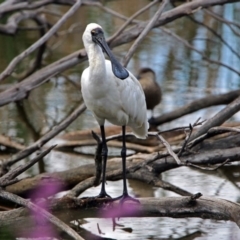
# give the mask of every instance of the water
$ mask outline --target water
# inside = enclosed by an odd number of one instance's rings
[[[171,111],[196,99],[212,94],[224,93],[239,88],[240,79],[237,74],[224,67],[208,63],[196,52],[187,48],[177,40],[169,36],[159,28],[153,30],[140,46],[128,65],[128,69],[136,75],[140,67],[151,67],[157,73],[157,80],[163,91],[163,101],[155,110],[155,116]],[[40,137],[68,115],[81,101],[80,89],[75,85],[79,83],[82,70],[87,66],[87,61],[55,77],[40,87],[32,91],[28,98],[19,105],[12,103],[0,108],[0,132],[26,145],[30,144]],[[82,227],[98,235],[97,222],[105,235],[101,236],[119,239],[178,239],[189,235],[189,239],[240,239],[240,235],[237,225],[231,222],[196,219],[146,218],[125,218],[118,221],[125,226],[132,229],[131,234],[119,227],[113,232],[111,221],[107,219],[85,219],[88,221]],[[50,40],[47,46],[54,51],[47,51],[44,61],[46,65],[83,47],[81,37],[87,22],[97,22],[104,27],[107,36],[111,35],[124,23],[110,14],[93,7],[83,7],[62,28],[59,37],[55,37]],[[193,193],[200,192],[204,195],[221,197],[238,203],[240,198],[238,181],[229,180],[227,176],[232,174],[232,171],[203,172],[183,167],[161,174],[164,180]],[[227,47],[202,26],[198,26],[186,18],[182,18],[164,26],[188,41],[196,48],[212,59],[221,61],[239,70],[240,62],[239,58]],[[1,51],[0,58],[0,72],[4,69],[13,57],[18,54],[37,39],[38,35],[35,31],[28,33],[21,31],[13,37],[0,36]],[[60,171],[76,167],[93,162],[93,157],[83,155],[53,151],[45,159],[45,170],[49,172]],[[240,39],[225,25],[213,20],[203,11],[199,11],[193,15],[198,20],[208,24],[220,33],[236,52],[240,52]],[[147,4],[147,0],[124,0],[120,1],[103,1],[104,5],[128,17]],[[136,181],[128,181],[130,194],[142,197],[150,197],[177,196],[174,193],[160,189],[154,188]],[[161,130],[185,125],[195,122],[198,117],[205,119],[212,116],[224,106],[219,106],[202,110],[162,125]],[[89,111],[85,111],[78,119],[67,128],[65,132],[95,128],[97,124]],[[230,21],[240,22],[240,7],[237,3],[214,8],[215,11]],[[122,181],[108,182],[107,188],[109,195],[116,196],[121,195],[122,187]],[[121,59],[132,43],[113,49],[116,56]],[[155,13],[155,6],[141,16],[138,20],[146,20]],[[93,196],[99,194],[99,187],[88,190],[80,196]],[[12,78],[0,85],[1,90],[6,89],[17,80]],[[64,31],[74,23],[78,23],[73,32],[64,35]],[[47,9],[61,13],[67,8],[51,6]],[[38,173],[38,168],[35,166],[26,173],[31,176]],[[56,21],[56,17],[52,15],[47,15],[48,20],[52,23]],[[236,113],[231,120],[240,121],[240,114]],[[18,72],[22,71],[28,60],[19,67]]]

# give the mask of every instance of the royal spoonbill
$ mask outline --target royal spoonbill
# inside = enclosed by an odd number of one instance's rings
[[[144,93],[138,80],[134,77],[132,73],[125,69],[117,60],[106,43],[102,27],[94,22],[87,25],[82,38],[88,57],[89,65],[90,66],[83,71],[81,79],[81,88],[84,101],[87,107],[93,114],[100,126],[102,141],[103,175],[100,194],[97,197],[111,197],[106,193],[105,186],[105,178],[108,150],[105,137],[104,123],[106,119],[113,124],[122,126],[122,148],[121,152],[123,175],[123,193],[120,197],[116,198],[123,202],[129,199],[135,201],[137,200],[128,195],[126,179],[126,147],[125,130],[126,126],[130,126],[136,137],[145,139],[147,136],[149,124],[147,118],[147,111]],[[104,52],[108,55],[110,61],[105,59]]]
[[[156,80],[156,76],[154,71],[150,68],[141,68],[139,71],[138,76],[139,77],[137,77],[143,89],[145,95],[147,108],[149,110],[151,110],[151,117],[150,122],[153,121],[154,117],[153,118],[153,113],[155,106],[159,104],[161,100],[162,96],[162,94],[161,89]]]

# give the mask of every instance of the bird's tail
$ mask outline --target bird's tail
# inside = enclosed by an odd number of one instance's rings
[[[148,124],[148,122],[147,119],[141,127],[131,126],[130,127],[132,128],[134,135],[138,138],[142,139],[146,139],[148,135],[149,122]]]

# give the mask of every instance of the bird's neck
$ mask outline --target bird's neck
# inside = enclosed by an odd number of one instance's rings
[[[89,61],[89,65],[91,69],[95,70],[105,70],[105,57],[102,50],[98,45],[94,44],[88,49],[88,51],[87,52]]]

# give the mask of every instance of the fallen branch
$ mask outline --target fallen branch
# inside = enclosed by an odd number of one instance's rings
[[[210,119],[206,121],[204,125],[197,129],[197,131],[192,134],[190,138],[190,141],[206,133],[211,128],[217,126],[219,126],[226,121],[231,117],[237,112],[240,110],[240,97],[239,97],[229,104]]]
[[[3,199],[8,200],[12,202],[16,203],[29,209],[30,209],[38,214],[42,215],[45,218],[50,222],[57,226],[58,227],[63,231],[69,235],[71,237],[76,240],[85,240],[79,236],[75,231],[63,222],[56,217],[51,214],[45,210],[28,200],[26,200],[18,196],[8,192],[1,190],[0,191],[0,197]]]
[[[195,100],[184,106],[167,113],[162,114],[161,116],[155,118],[156,125],[159,125],[173,120],[183,116],[190,113],[209,107],[219,105],[228,104],[235,100],[235,99],[239,97],[240,93],[240,90],[235,90],[227,93],[216,95],[212,95],[199,99]]]
[[[8,185],[12,184],[11,182],[18,176],[25,171],[31,167],[36,163],[50,152],[56,145],[55,145],[53,146],[52,146],[41,153],[36,157],[33,159],[29,161],[25,164],[21,166],[21,165],[13,169],[12,169],[6,174],[0,178],[0,186],[2,187],[6,187]]]
[[[64,190],[68,190],[75,186],[81,182],[89,178],[94,177],[95,173],[95,164],[89,164],[81,167],[76,168],[60,172],[40,174],[34,177],[30,178],[23,179],[16,183],[8,186],[6,188],[7,191],[23,196],[27,196],[30,191],[35,188],[43,178],[53,178],[57,179],[64,184]],[[131,156],[127,158],[127,172],[131,172],[131,168],[135,173],[145,166],[152,168],[151,172],[156,176],[163,172],[179,167],[180,167],[172,157],[168,153],[164,152],[162,153],[142,154],[138,154]],[[198,153],[183,155],[181,158],[182,166],[186,166],[190,163],[198,165],[220,164],[229,159],[229,162],[240,161],[240,147],[232,147],[234,148],[222,149],[215,149],[206,152],[202,150]],[[107,170],[107,181],[108,179],[108,174],[111,174],[111,172],[121,169],[121,158],[114,158],[108,161]],[[114,172],[115,176],[119,176],[118,179],[122,179],[121,171],[117,172]],[[127,178],[129,177],[127,173]]]
[[[81,218],[90,218],[133,217],[170,217],[175,218],[196,217],[204,219],[211,219],[227,221],[229,220],[235,222],[240,228],[240,205],[236,203],[226,200],[220,198],[203,196],[201,198],[201,194],[195,194],[195,195],[183,197],[162,197],[158,199],[156,198],[139,198],[140,204],[129,202],[120,206],[118,202],[111,202],[111,200],[101,199],[95,199],[87,198],[83,199],[79,198],[69,198],[53,199],[50,209],[58,216],[58,211],[69,209],[67,210],[73,209],[67,220],[70,221]],[[20,218],[23,222],[23,216],[29,216],[26,212],[21,209],[0,213],[0,221],[0,226],[5,226],[16,221],[15,224]],[[82,211],[76,211],[77,209]],[[2,214],[5,217],[1,217]],[[61,215],[60,211],[59,215]]]
[[[42,137],[37,141],[23,150],[18,153],[7,160],[3,163],[2,168],[5,172],[5,169],[22,159],[31,154],[42,147],[42,146],[59,133],[63,130],[75,120],[86,108],[84,104],[83,104],[78,107],[78,108],[63,121]]]

